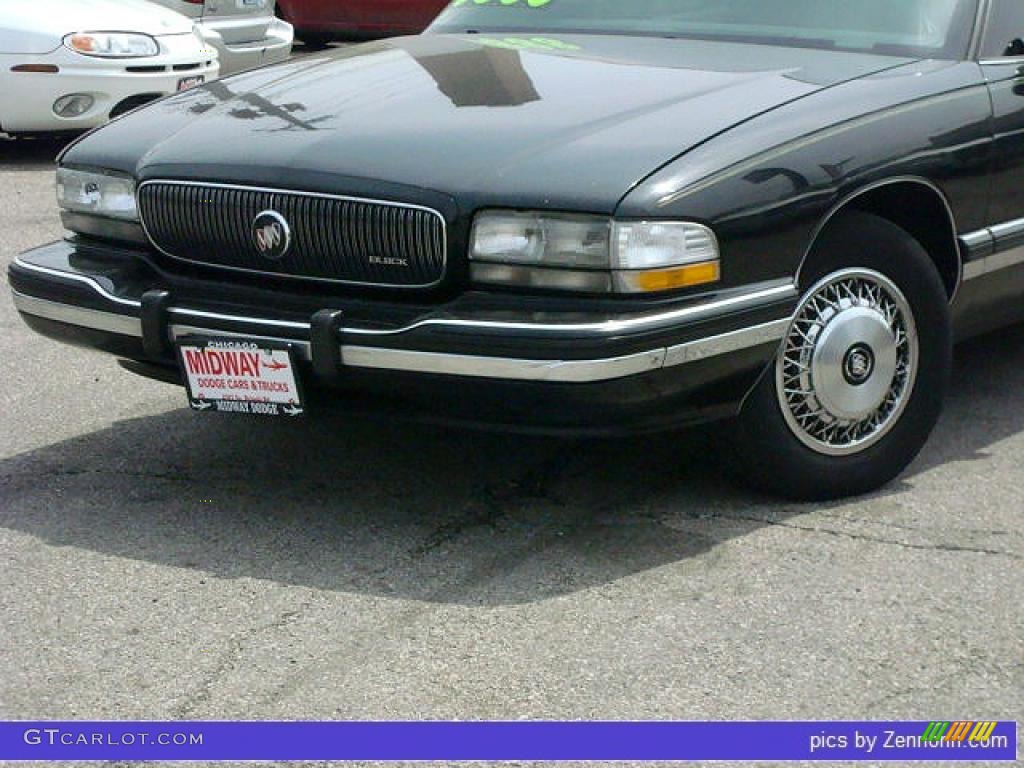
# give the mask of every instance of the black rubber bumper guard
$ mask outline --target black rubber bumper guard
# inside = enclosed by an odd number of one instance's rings
[[[144,293],[141,299],[140,319],[141,323],[143,348],[147,356],[153,359],[163,359],[172,355],[173,351],[168,332],[169,320],[169,311],[172,299],[171,293],[166,290],[151,290]]]
[[[315,313],[311,319],[310,330],[310,352],[313,372],[320,379],[329,383],[337,383],[341,378],[343,365],[341,336],[343,331],[344,311],[327,309]],[[156,361],[175,357],[175,350],[169,334],[170,318],[173,296],[168,290],[154,289],[144,293],[141,299],[141,313],[142,343],[145,354]]]
[[[334,383],[340,378],[343,365],[341,334],[343,325],[344,313],[339,310],[322,310],[314,315],[311,322],[311,354],[314,373],[323,380]]]

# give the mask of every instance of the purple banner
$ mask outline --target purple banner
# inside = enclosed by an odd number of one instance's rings
[[[1017,757],[1017,727],[1013,722],[870,722],[421,722],[55,722],[0,721],[0,761],[30,760],[39,761],[399,761],[490,762],[513,761],[861,761],[884,762],[933,761],[1014,761]]]

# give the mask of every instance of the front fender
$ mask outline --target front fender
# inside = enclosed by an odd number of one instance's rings
[[[981,70],[975,63],[920,62],[866,78],[850,81],[758,117],[717,136],[647,178],[622,200],[615,214],[622,218],[662,218],[696,220],[713,227],[722,246],[723,282],[728,286],[795,276],[822,222],[856,191],[886,179],[908,177],[925,179],[938,187],[949,202],[961,233],[986,226],[987,182],[992,160],[991,105]]]

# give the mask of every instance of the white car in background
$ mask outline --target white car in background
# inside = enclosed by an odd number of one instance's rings
[[[86,130],[160,97],[216,78],[220,72],[217,54],[197,31],[193,20],[144,0],[0,0],[0,131],[11,134]]]
[[[202,35],[218,52],[223,76],[260,66],[278,63],[289,58],[294,40],[293,26],[275,16],[275,0],[151,0],[189,17],[198,23]]]

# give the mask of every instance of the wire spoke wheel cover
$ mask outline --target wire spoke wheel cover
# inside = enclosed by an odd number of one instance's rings
[[[845,456],[856,454],[876,444],[897,424],[913,392],[919,365],[919,341],[913,313],[901,290],[886,276],[871,270],[851,269],[831,274],[811,288],[797,310],[776,363],[776,390],[785,420],[791,431],[808,447],[822,455]]]

